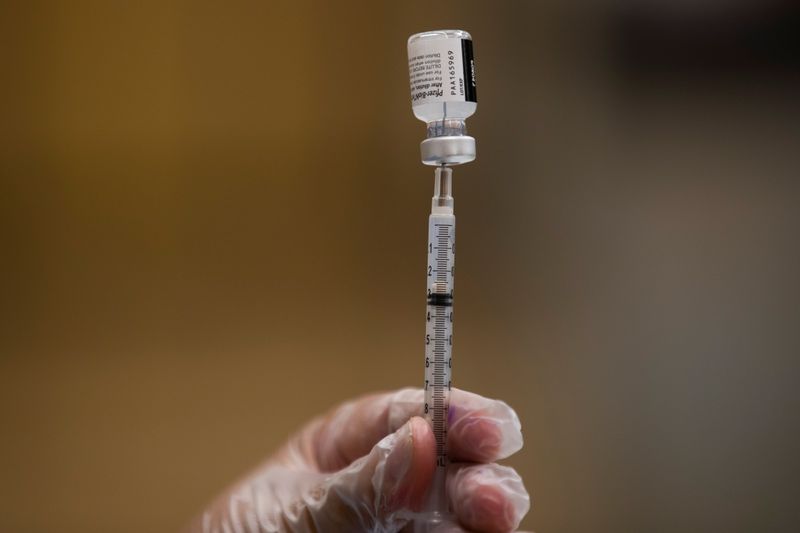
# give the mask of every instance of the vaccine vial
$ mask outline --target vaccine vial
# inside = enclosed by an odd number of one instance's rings
[[[467,135],[466,121],[477,109],[477,93],[472,38],[468,32],[461,30],[435,30],[412,35],[408,41],[408,58],[412,109],[416,117],[427,124],[427,136],[421,147],[423,163],[431,165],[452,165],[472,161],[475,157],[475,139]]]

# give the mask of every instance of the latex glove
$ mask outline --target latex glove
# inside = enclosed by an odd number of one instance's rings
[[[435,439],[429,424],[417,415],[422,412],[423,390],[403,389],[395,392],[367,396],[344,404],[310,423],[288,441],[285,446],[248,477],[236,484],[201,515],[191,527],[191,531],[216,532],[294,531],[305,532],[373,531],[382,532],[410,531],[415,512],[420,510],[435,468]],[[450,525],[446,531],[463,531],[462,527],[473,531],[498,532],[514,530],[530,507],[529,497],[518,474],[511,468],[493,463],[518,451],[523,443],[519,418],[505,402],[454,389],[451,395],[448,440],[451,463],[448,468],[447,488],[451,506],[458,523]]]

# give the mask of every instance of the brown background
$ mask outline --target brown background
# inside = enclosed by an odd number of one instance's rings
[[[468,126],[478,140],[479,160],[454,172],[460,244],[454,379],[458,386],[508,401],[522,417],[527,446],[508,462],[520,470],[535,503],[523,526],[542,532],[790,531],[798,529],[800,327],[798,97],[796,10],[783,3],[651,2],[634,3],[478,2],[309,3],[5,2],[0,7],[0,236],[0,531],[175,531],[223,486],[274,449],[298,424],[340,401],[368,391],[420,384],[422,366],[424,241],[433,174],[419,163],[418,146],[425,128],[410,114],[404,41],[413,32],[442,27],[460,27],[474,34],[480,105]]]

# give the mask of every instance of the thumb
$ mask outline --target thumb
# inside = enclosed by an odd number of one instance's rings
[[[435,440],[429,424],[419,417],[414,417],[395,432],[385,437],[373,447],[368,454],[327,478],[321,487],[306,498],[306,513],[319,531],[371,530],[398,531],[406,524],[409,511],[419,510],[433,475],[435,464]]]

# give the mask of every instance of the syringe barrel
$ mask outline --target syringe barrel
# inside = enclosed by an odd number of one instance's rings
[[[447,440],[452,368],[454,272],[455,246],[455,218],[452,212],[452,197],[450,205],[443,209],[450,212],[437,212],[436,205],[429,218],[427,278],[427,295],[425,349],[424,414],[431,424],[436,442],[436,469],[428,500],[428,511],[448,512],[445,483],[447,463]]]

